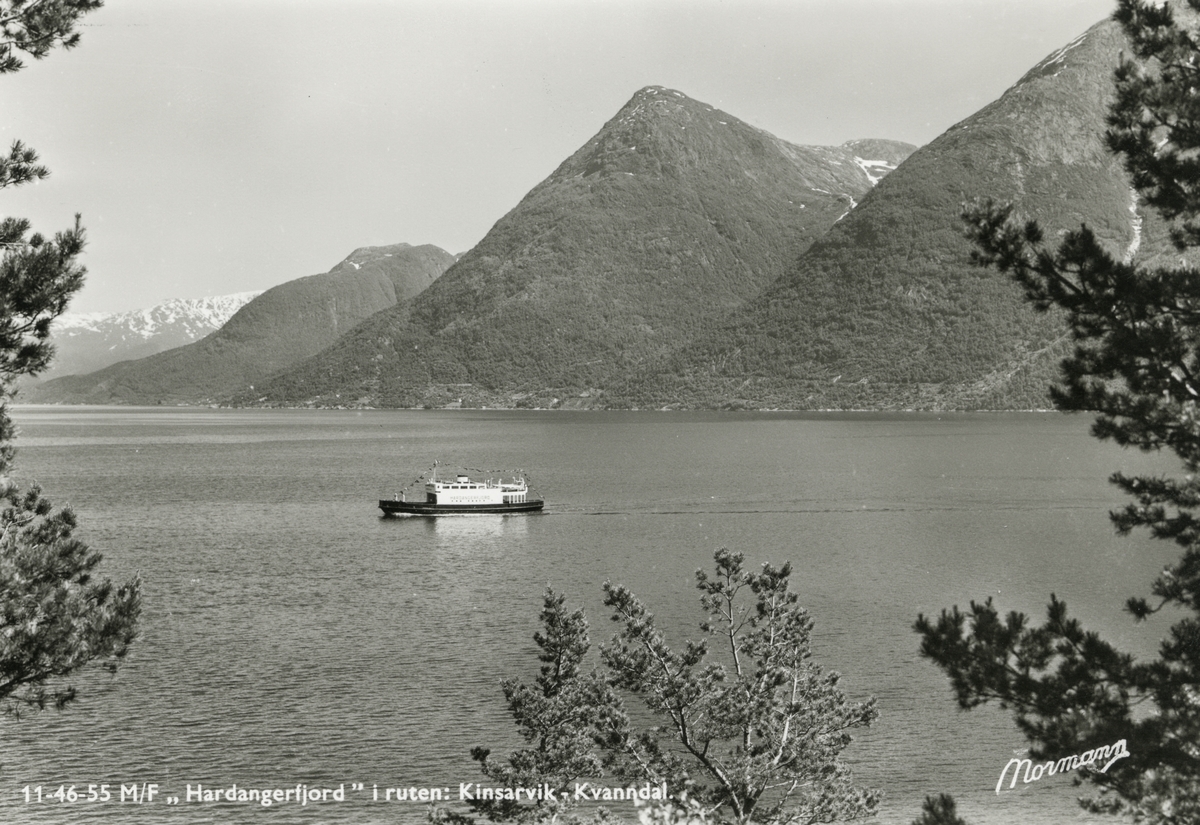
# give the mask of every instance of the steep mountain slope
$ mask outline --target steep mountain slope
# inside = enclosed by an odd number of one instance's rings
[[[372,314],[414,297],[436,280],[454,262],[454,256],[433,245],[399,245],[360,248],[328,272],[291,281],[268,290],[241,308],[219,331],[198,342],[139,360],[119,363],[89,375],[63,377],[28,389],[23,400],[36,402],[99,403],[206,403],[234,392],[323,349],[343,333]]]
[[[54,322],[52,339],[56,350],[51,367],[40,376],[41,380],[67,375],[91,372],[120,361],[142,358],[197,341],[220,328],[243,306],[260,293],[245,292],[230,295],[187,300],[174,299],[150,308],[117,313],[65,314]]]
[[[1049,237],[1085,222],[1116,252],[1152,256],[1167,253],[1161,225],[1153,215],[1141,216],[1122,168],[1103,146],[1104,117],[1112,91],[1111,74],[1125,41],[1117,25],[1106,20],[1042,61],[999,99],[913,154],[793,266],[787,275],[714,330],[665,359],[638,371],[610,403],[634,406],[736,406],[790,408],[1023,408],[1048,406],[1044,388],[1067,342],[1059,318],[1034,313],[1005,275],[972,267],[958,216],[963,203],[983,195],[1016,202],[1021,213],[1038,218]]]
[[[780,275],[803,250],[853,207],[878,179],[913,150],[909,145],[886,141],[863,141],[839,147],[794,146],[672,89],[650,86],[638,92],[597,134],[532,191],[427,292],[371,319],[325,352],[239,398],[244,403],[346,403],[397,406],[450,404],[547,405],[557,397],[592,396],[647,359],[664,353],[740,305]]]

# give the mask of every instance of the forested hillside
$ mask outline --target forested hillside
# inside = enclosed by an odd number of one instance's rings
[[[1107,152],[1102,139],[1114,68],[1125,40],[1115,22],[1105,21],[1042,61],[998,100],[954,127],[907,159],[774,284],[716,328],[630,375],[630,381],[610,394],[610,404],[625,406],[792,408],[1040,408],[1049,406],[1044,391],[1068,342],[1059,318],[1035,313],[1003,274],[972,267],[959,216],[962,203],[984,195],[1017,202],[1018,211],[1035,214],[1049,233],[1086,223],[1114,250],[1145,257],[1164,254],[1168,248],[1160,223],[1138,209],[1120,161]]]
[[[36,402],[156,404],[161,403],[211,403],[252,386],[257,381],[323,349],[362,320],[383,309],[412,298],[433,283],[454,261],[454,256],[436,246],[400,244],[390,246],[360,248],[326,273],[297,279],[267,290],[241,308],[221,329],[198,342],[135,361],[126,361],[87,375],[62,377],[28,389],[22,400]]]
[[[591,139],[534,189],[437,281],[408,300],[398,291],[377,300],[363,297],[388,281],[367,278],[372,261],[347,261],[340,276],[355,289],[315,281],[280,312],[257,299],[210,340],[134,366],[120,365],[75,384],[56,380],[64,399],[93,401],[204,400],[263,405],[826,409],[1022,409],[1047,407],[1045,389],[1069,343],[1059,317],[1036,314],[1005,276],[972,266],[959,215],[963,204],[983,195],[1013,202],[1053,233],[1086,223],[1115,251],[1144,260],[1173,254],[1159,220],[1139,207],[1123,168],[1102,143],[1114,67],[1125,42],[1117,25],[1106,20],[1044,59],[997,100],[919,150],[888,140],[855,141],[835,148],[792,145],[677,91],[653,86],[641,90]]]
[[[853,207],[878,180],[914,149],[892,141],[864,141],[833,148],[792,145],[677,91],[651,86],[638,92],[599,132],[532,191],[428,291],[370,319],[328,350],[238,397],[239,403],[407,406],[441,405],[556,406],[564,403],[601,403],[607,387],[724,318],[781,275],[807,247]]]

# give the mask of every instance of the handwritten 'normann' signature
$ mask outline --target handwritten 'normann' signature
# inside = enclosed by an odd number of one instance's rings
[[[1023,782],[1027,784],[1040,779],[1045,775],[1068,772],[1084,766],[1093,766],[1101,762],[1104,766],[1097,769],[1104,774],[1117,760],[1130,756],[1127,749],[1126,740],[1122,739],[1111,745],[1090,750],[1078,755],[1065,757],[1056,761],[1049,761],[1034,765],[1030,759],[1012,758],[1001,773],[995,792],[999,795],[1009,769],[1014,768],[1009,789],[1014,789],[1023,765],[1025,770]]]

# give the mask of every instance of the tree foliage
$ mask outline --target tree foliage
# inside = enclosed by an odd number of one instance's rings
[[[21,52],[35,59],[43,59],[56,45],[69,50],[79,43],[80,33],[74,30],[82,16],[101,7],[104,0],[3,0],[0,4],[0,73],[12,73],[25,67],[20,57]]]
[[[473,754],[491,780],[504,787],[523,787],[545,782],[558,789],[608,777],[621,788],[642,782],[668,788],[667,806],[643,817],[652,820],[785,824],[831,822],[869,816],[875,812],[879,793],[855,786],[840,754],[851,743],[851,730],[868,726],[877,715],[874,700],[851,702],[841,692],[838,673],[826,673],[811,661],[810,638],[813,621],[789,589],[790,567],[765,565],[759,573],[744,570],[742,555],[719,549],[715,555],[715,574],[696,572],[705,617],[702,640],[672,649],[656,626],[654,617],[627,587],[605,583],[605,602],[620,630],[601,650],[603,669],[584,674],[581,667],[588,648],[583,612],[566,613],[561,597],[548,592],[542,616],[545,631],[536,637],[544,664],[536,686],[504,682],[509,708],[530,747],[513,753],[506,763],[494,762],[483,748]],[[490,818],[542,821],[560,809],[540,803],[522,806],[471,804]],[[642,712],[626,713],[621,698],[641,700]],[[648,715],[655,724],[639,724]]]
[[[136,634],[136,623],[140,609],[139,586],[137,580],[117,587],[109,580],[92,578],[102,555],[72,536],[76,518],[69,509],[54,510],[35,485],[23,493],[13,486],[4,494],[5,506],[0,512],[0,702],[11,713],[26,707],[63,707],[76,697],[76,690],[61,679],[94,660],[114,671]]]
[[[76,261],[84,246],[85,236],[78,215],[74,226],[48,239],[39,233],[30,233],[30,223],[22,218],[6,217],[0,220],[0,328],[0,389],[6,398],[11,397],[13,381],[19,376],[36,374],[46,368],[53,353],[49,340],[51,321],[65,310],[70,299],[82,285],[86,269]],[[40,60],[57,46],[70,50],[81,40],[75,28],[83,15],[101,7],[102,0],[0,0],[0,74],[15,72],[25,67],[21,54]],[[46,178],[50,171],[39,163],[37,153],[19,140],[12,143],[7,156],[0,156],[0,189]],[[7,472],[11,456],[11,427],[0,431],[5,453],[0,472]]]
[[[535,790],[523,798],[473,799],[468,803],[471,810],[493,821],[536,822],[567,813],[575,807],[571,786],[576,781],[600,777],[604,772],[599,747],[612,733],[623,730],[626,722],[621,702],[599,672],[583,673],[584,661],[590,648],[586,619],[581,609],[568,613],[564,597],[547,588],[541,618],[543,630],[533,636],[543,665],[533,685],[506,678],[501,684],[511,714],[527,747],[514,752],[505,760],[494,759],[487,748],[477,747],[471,752],[491,787]],[[469,822],[473,820],[441,810],[438,822]]]
[[[943,793],[936,796],[927,796],[924,802],[921,817],[913,821],[912,825],[967,825],[966,821],[957,815],[956,804],[952,796]]]
[[[1187,263],[1149,267],[1114,257],[1086,226],[1070,233],[1051,249],[1036,221],[1016,221],[1011,207],[983,201],[964,213],[978,263],[1010,273],[1036,308],[1065,310],[1074,345],[1051,396],[1060,409],[1097,412],[1093,435],[1147,451],[1171,450],[1182,463],[1183,476],[1172,478],[1114,474],[1111,480],[1134,501],[1111,516],[1119,533],[1146,527],[1155,538],[1176,542],[1182,555],[1151,584],[1152,599],[1130,598],[1125,608],[1141,621],[1167,606],[1181,613],[1152,661],[1137,661],[1070,618],[1065,603],[1053,596],[1041,626],[1015,611],[1002,618],[992,601],[943,612],[938,619],[918,618],[923,653],[949,673],[960,707],[969,708],[991,700],[1012,711],[1031,744],[1032,759],[1059,757],[1125,738],[1130,755],[1105,772],[1086,768],[1079,775],[1100,789],[1100,797],[1085,802],[1093,811],[1127,812],[1144,821],[1166,823],[1196,822],[1200,814],[1200,522],[1197,518],[1200,493],[1200,273]],[[1181,252],[1200,246],[1200,98],[1200,42],[1195,33],[1200,0],[1169,6],[1122,0],[1115,15],[1124,28],[1137,60],[1124,60],[1115,71],[1116,96],[1108,117],[1107,145],[1120,154],[1141,199],[1172,223],[1172,239]]]
[[[624,744],[625,767],[684,791],[731,822],[808,823],[854,819],[874,813],[879,798],[876,792],[856,787],[839,754],[851,741],[850,730],[869,726],[877,714],[874,700],[849,702],[838,685],[840,676],[811,662],[810,635],[814,622],[789,589],[790,565],[764,565],[760,574],[743,570],[743,554],[720,550],[715,555],[715,577],[697,570],[697,584],[707,619],[702,625],[705,637],[677,651],[668,646],[647,609],[626,587],[607,584],[605,601],[621,629],[602,654],[614,685],[641,698],[649,710],[667,723],[630,737]],[[713,661],[709,645],[725,648],[726,662]]]
[[[0,222],[0,447],[0,704],[11,713],[28,707],[66,706],[77,694],[63,679],[88,663],[98,662],[114,669],[134,638],[141,604],[138,580],[119,586],[94,576],[102,556],[72,535],[77,523],[70,509],[54,507],[35,484],[24,490],[9,477],[13,468],[15,428],[9,410],[15,379],[42,371],[51,360],[50,326],[82,284],[85,270],[77,261],[84,245],[84,232],[77,216],[75,225],[49,239],[31,231],[28,220],[7,217]],[[40,60],[55,46],[72,47],[80,40],[74,29],[81,15],[100,7],[100,0],[0,0],[0,73],[15,72],[23,66],[20,53]],[[48,176],[33,150],[17,141],[0,161],[0,189]]]

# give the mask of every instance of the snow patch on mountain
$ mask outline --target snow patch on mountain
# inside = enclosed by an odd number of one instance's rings
[[[44,380],[64,375],[89,373],[120,361],[141,358],[198,341],[220,328],[240,309],[261,292],[244,292],[228,295],[191,300],[173,299],[154,307],[115,313],[67,313],[57,318],[52,326],[51,341],[56,350],[49,369],[38,377]]]
[[[1067,53],[1081,45],[1087,37],[1087,32],[1081,35],[1043,60],[1038,66],[1036,70],[1041,71],[1056,63],[1062,63]]]
[[[65,313],[55,321],[53,327],[55,338],[72,337],[87,332],[109,335],[115,333],[122,338],[139,338],[146,341],[171,327],[204,332],[200,337],[218,329],[243,306],[261,292],[244,292],[229,295],[195,299],[173,299],[154,307],[115,313]]]
[[[887,174],[895,169],[896,165],[884,160],[868,160],[855,156],[854,161],[863,171],[867,176],[873,186]]]

